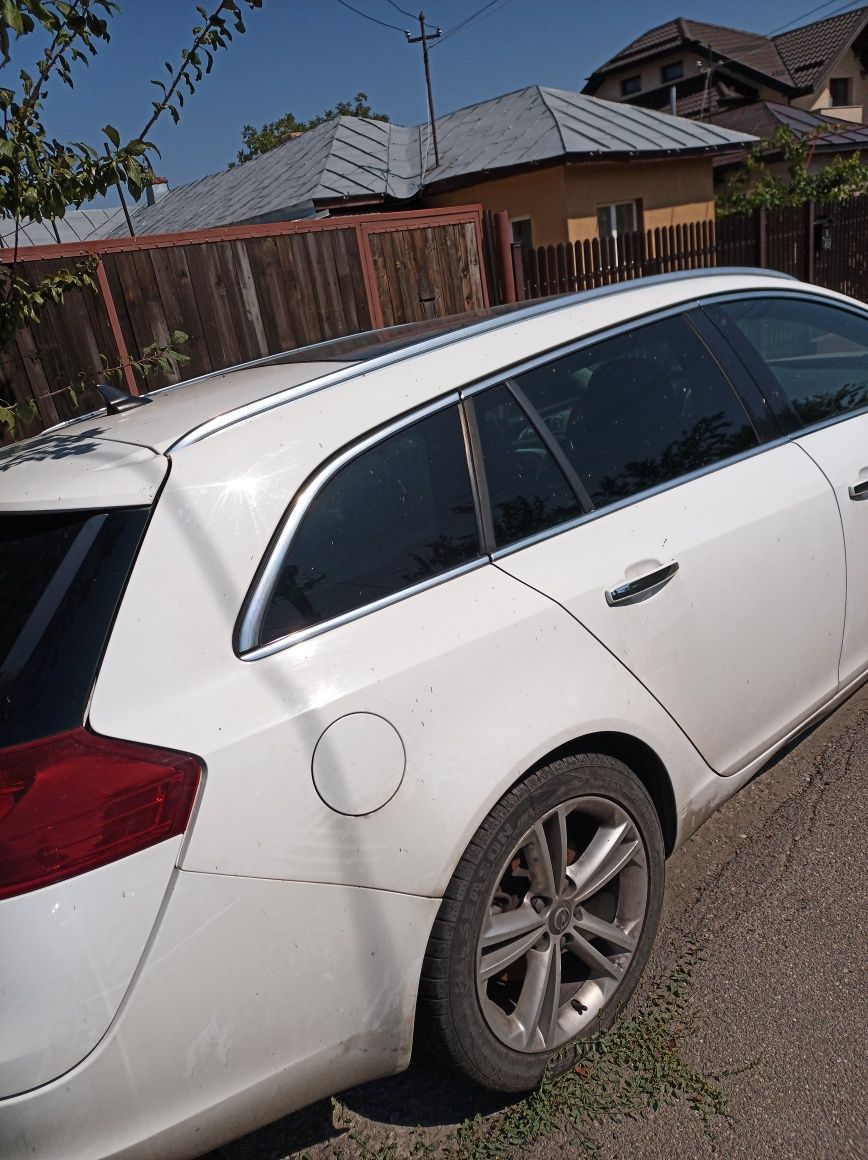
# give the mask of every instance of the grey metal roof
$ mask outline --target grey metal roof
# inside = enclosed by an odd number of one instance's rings
[[[743,133],[563,90],[532,86],[451,113],[436,121],[441,164],[435,171],[428,126],[407,127],[355,117],[340,117],[286,142],[265,155],[169,192],[154,205],[136,209],[133,220],[137,233],[177,232],[223,225],[304,217],[299,207],[326,207],[348,200],[405,200],[433,186],[517,167],[568,158],[574,160],[714,152],[754,140]]]
[[[124,222],[121,208],[103,209],[69,210],[64,217],[39,223],[26,218],[20,225],[18,242],[19,246],[42,246],[92,240],[107,236],[115,225]],[[0,219],[0,248],[12,248],[15,244],[15,224],[9,219]]]

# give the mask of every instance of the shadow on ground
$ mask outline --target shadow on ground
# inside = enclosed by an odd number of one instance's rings
[[[478,1114],[486,1116],[502,1109],[512,1102],[509,1097],[481,1089],[440,1066],[429,1056],[417,1052],[408,1071],[399,1075],[361,1085],[337,1096],[342,1107],[372,1123],[410,1127],[456,1126]],[[335,1126],[331,1099],[324,1100],[264,1127],[204,1156],[199,1160],[281,1160],[288,1154],[336,1139],[346,1132]]]

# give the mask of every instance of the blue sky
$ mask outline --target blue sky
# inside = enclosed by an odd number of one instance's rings
[[[362,89],[372,105],[402,124],[416,124],[427,116],[420,46],[409,46],[400,29],[414,26],[389,0],[350,0],[353,6],[397,28],[386,28],[360,17],[335,0],[264,0],[262,11],[249,14],[247,32],[218,57],[214,70],[187,104],[179,126],[167,119],[152,135],[163,156],[153,164],[175,186],[224,167],[239,149],[241,126],[260,123],[290,111],[305,119]],[[495,0],[488,15],[431,47],[431,66],[437,114],[531,84],[579,90],[590,71],[643,31],[678,15],[767,33],[820,5],[810,0],[755,2],[748,0],[689,0],[642,3],[602,0]],[[193,0],[121,0],[121,11],[112,21],[112,42],[87,69],[78,69],[73,92],[56,85],[50,93],[46,111],[47,128],[58,137],[101,145],[100,126],[111,120],[125,135],[137,132],[147,117],[153,92],[149,79],[165,75],[164,60],[176,60],[197,20]],[[448,30],[481,8],[485,0],[424,0],[427,23]],[[818,19],[843,6],[841,2],[827,4],[809,19]],[[12,68],[30,63],[22,50],[13,50]],[[396,0],[398,7],[417,12],[417,2]],[[0,69],[0,85],[8,82]]]

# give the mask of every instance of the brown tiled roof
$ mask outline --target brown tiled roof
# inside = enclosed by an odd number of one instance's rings
[[[591,80],[631,66],[637,66],[647,60],[692,44],[708,47],[713,53],[730,59],[787,85],[793,82],[779,54],[774,42],[768,37],[718,25],[678,18],[646,32],[595,71]]]
[[[839,14],[783,33],[775,37],[774,41],[796,84],[801,88],[812,89],[839,55],[848,47],[868,17],[868,7],[862,7],[853,11]]]
[[[593,72],[583,92],[594,93],[605,75],[639,66],[646,61],[690,46],[708,48],[713,55],[726,58],[736,70],[740,67],[760,74],[785,92],[813,89],[833,65],[838,56],[850,45],[868,20],[868,5],[835,15],[771,37],[680,17],[647,31]]]

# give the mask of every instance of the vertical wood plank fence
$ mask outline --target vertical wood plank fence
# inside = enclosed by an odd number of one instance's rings
[[[190,336],[182,351],[190,358],[176,374],[151,376],[143,385],[127,369],[125,386],[135,393],[278,352],[367,329],[481,309],[489,304],[481,206],[450,209],[362,215],[73,244],[19,250],[17,270],[34,280],[86,257],[94,263],[99,292],[71,291],[60,306],[47,305],[38,324],[19,333],[15,348],[0,355],[0,398],[12,403],[33,398],[40,413],[32,431],[71,416],[77,408],[66,388],[84,375],[99,382],[103,355],[112,366],[130,362],[152,344],[166,346],[177,329]],[[86,390],[77,409],[91,409],[100,404],[94,391]],[[0,252],[0,271],[14,259],[9,250]]]

